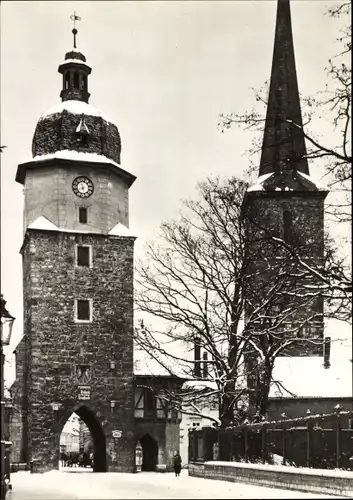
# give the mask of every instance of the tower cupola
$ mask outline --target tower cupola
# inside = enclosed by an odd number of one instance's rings
[[[88,76],[91,72],[91,67],[87,66],[85,56],[77,50],[76,43],[77,30],[75,27],[72,32],[74,36],[74,48],[65,54],[65,61],[59,66],[58,70],[63,76],[62,90],[60,94],[62,101],[73,100],[82,101],[88,103],[90,95],[88,91]]]

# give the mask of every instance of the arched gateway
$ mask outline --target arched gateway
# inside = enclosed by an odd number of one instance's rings
[[[156,471],[157,466],[158,462],[158,445],[155,439],[149,434],[145,434],[140,440],[142,448],[142,471]]]
[[[99,420],[94,414],[87,406],[84,405],[77,408],[74,413],[85,423],[89,430],[93,445],[93,472],[107,472],[106,442],[105,434]],[[61,428],[59,438],[64,426],[67,421],[62,424],[61,420],[63,420],[64,416],[60,420]]]
[[[24,336],[16,350],[17,379],[12,388],[14,409],[10,430],[14,445],[13,454],[21,461],[32,462],[32,470],[41,472],[58,467],[59,441],[62,428],[72,412],[76,412],[89,427],[94,441],[96,471],[133,471],[135,459],[134,446],[133,343],[133,251],[135,238],[128,229],[129,219],[128,190],[136,178],[120,166],[121,141],[118,129],[106,116],[89,104],[88,77],[91,71],[83,54],[75,49],[66,54],[58,72],[63,76],[63,87],[60,94],[62,101],[41,116],[33,136],[31,160],[18,166],[16,181],[24,186],[24,237],[21,253],[23,258]]]

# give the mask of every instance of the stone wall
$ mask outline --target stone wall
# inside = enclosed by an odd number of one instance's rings
[[[235,482],[241,482],[261,486],[309,492],[319,495],[322,494],[349,497],[353,497],[353,478],[351,472],[343,471],[336,471],[301,469],[296,469],[292,467],[278,466],[268,466],[260,464],[235,463],[219,462],[206,462],[204,463],[195,463],[189,464],[189,474],[190,476]]]
[[[28,229],[22,250],[24,267],[24,298],[26,346],[28,358],[24,367],[28,372],[26,379],[28,400],[28,436],[29,459],[35,462],[34,470],[43,471],[58,467],[60,434],[68,417],[75,412],[83,418],[95,436],[103,436],[109,470],[122,471],[134,471],[133,366],[133,248],[134,238],[109,237],[95,234],[73,234]],[[92,299],[93,312],[92,321],[88,323],[75,323],[75,299]],[[75,262],[75,248],[77,244],[92,245],[92,268],[76,267]],[[79,379],[78,366],[88,367],[88,379],[83,381]],[[118,440],[113,437],[113,430],[123,431]],[[82,396],[81,385],[88,389],[88,396]],[[115,361],[115,369],[110,369],[110,361]]]
[[[300,281],[296,276],[298,269],[294,267],[289,268],[288,259],[283,249],[271,240],[269,236],[284,238],[285,232],[290,228],[284,226],[284,210],[291,212],[292,225],[288,242],[296,252],[310,264],[316,265],[320,263],[323,256],[324,246],[324,192],[309,192],[297,193],[288,191],[286,192],[252,192],[247,196],[246,208],[249,219],[248,227],[249,249],[252,261],[252,270],[255,276],[249,284],[250,302],[255,305],[263,304],[263,296],[272,302],[270,306],[272,315],[276,316],[278,308],[296,311],[288,314],[283,330],[289,330],[288,336],[297,335],[296,325],[304,325],[300,334],[303,339],[315,340],[315,342],[307,342],[298,340],[279,355],[304,356],[322,356],[323,352],[322,340],[323,336],[323,298],[319,296],[309,300],[305,295],[303,285],[307,284],[304,280]],[[278,299],[271,300],[271,291],[278,273],[282,273],[283,286]],[[248,318],[251,312],[249,308],[245,313]],[[315,284],[311,276],[310,285]],[[287,291],[292,295],[285,296]]]

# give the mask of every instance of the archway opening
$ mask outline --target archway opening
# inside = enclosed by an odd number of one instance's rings
[[[87,407],[80,407],[69,418],[63,428],[60,437],[60,445],[59,468],[67,471],[76,472],[84,471],[87,472],[91,471],[96,472],[107,472],[106,445],[104,432],[92,412]]]
[[[153,437],[146,433],[140,440],[142,448],[142,471],[156,471],[158,460],[158,445],[156,441]]]

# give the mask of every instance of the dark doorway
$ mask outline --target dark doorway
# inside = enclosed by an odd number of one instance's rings
[[[82,406],[75,412],[85,423],[89,429],[91,434],[93,445],[93,472],[107,472],[106,445],[105,435],[103,430],[100,424],[96,419],[93,413],[86,407]]]
[[[140,441],[142,448],[143,459],[142,464],[142,471],[155,471],[158,461],[158,446],[156,440],[148,434],[145,434]]]
[[[83,406],[73,412],[76,417],[76,421],[70,417],[75,423],[73,427],[76,428],[76,436],[75,451],[71,451],[71,456],[73,460],[64,463],[68,465],[72,472],[80,471],[77,469],[84,467],[86,471],[101,472],[107,472],[106,445],[105,434],[100,424],[96,419],[92,411]],[[62,439],[60,442],[60,465],[62,466],[63,451],[67,459],[70,453],[65,452]]]

